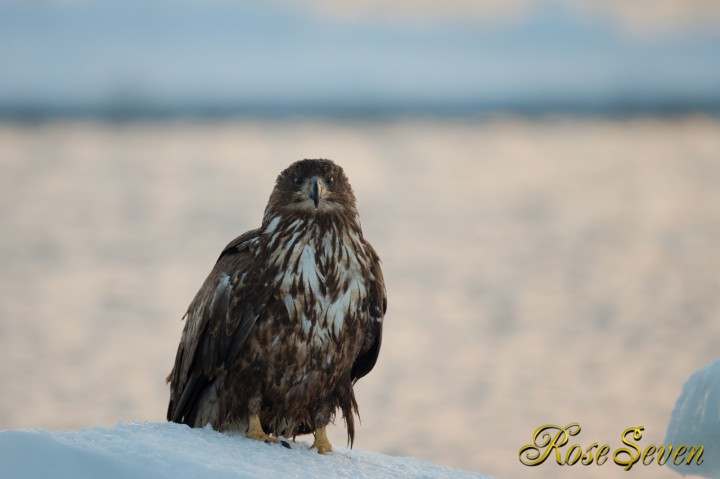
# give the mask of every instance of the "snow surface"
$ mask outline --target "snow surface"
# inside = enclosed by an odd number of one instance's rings
[[[305,441],[291,442],[292,449],[250,440],[241,435],[228,435],[219,433],[209,428],[195,429],[172,423],[133,423],[118,425],[112,428],[96,427],[77,431],[11,430],[0,431],[0,477],[17,479],[32,478],[74,479],[95,478],[171,479],[193,478],[256,478],[277,477],[296,478],[309,477],[362,479],[367,478],[489,478],[480,474],[456,470],[417,460],[337,447],[331,454],[320,455]]]
[[[685,384],[673,410],[666,435],[665,444],[684,445],[704,445],[703,463],[699,465],[695,463],[688,465],[682,464],[678,466],[668,460],[667,465],[684,475],[691,473],[714,479],[720,479],[720,358],[693,373]]]

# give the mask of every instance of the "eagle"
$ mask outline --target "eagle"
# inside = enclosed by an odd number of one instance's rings
[[[341,167],[328,159],[304,159],[291,165],[278,176],[264,213],[261,226],[234,239],[222,251],[214,267],[189,306],[173,369],[167,379],[171,389],[166,419],[198,428],[210,424],[215,430],[245,432],[248,438],[274,443],[280,438],[314,433],[313,447],[322,454],[333,450],[325,429],[340,409],[346,425],[350,448],[354,440],[354,416],[359,412],[352,386],[375,367],[381,345],[383,320],[388,305],[379,256],[363,235],[353,190]]]

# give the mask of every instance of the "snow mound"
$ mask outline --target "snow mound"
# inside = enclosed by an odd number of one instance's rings
[[[456,470],[409,458],[389,456],[376,453],[338,448],[330,454],[320,455],[305,442],[291,442],[292,449],[250,440],[241,435],[229,435],[218,433],[210,428],[196,429],[173,423],[133,423],[118,425],[112,428],[96,427],[77,431],[11,430],[0,431],[0,476],[18,479],[30,478],[77,479],[94,478],[173,479],[211,477],[215,479],[283,477],[361,478],[489,478],[479,474]]]
[[[693,373],[685,384],[672,412],[665,440],[665,444],[688,445],[704,445],[703,463],[699,465],[695,463],[689,466],[684,464],[678,466],[669,461],[665,464],[684,475],[689,474],[695,474],[714,479],[720,479],[720,358]]]

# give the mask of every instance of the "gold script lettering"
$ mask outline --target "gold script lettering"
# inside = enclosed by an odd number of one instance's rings
[[[545,425],[538,428],[533,435],[533,443],[523,446],[519,452],[519,459],[522,464],[529,466],[534,466],[542,464],[549,456],[553,450],[555,451],[556,461],[560,465],[564,464],[561,453],[560,448],[567,444],[570,436],[576,436],[581,430],[579,423],[572,423],[562,428],[556,425]]]
[[[637,426],[639,427],[629,428],[624,431],[622,435],[622,442],[630,448],[620,448],[616,450],[613,456],[613,460],[617,465],[624,466],[625,471],[629,471],[635,463],[639,461],[641,457],[640,448],[628,436],[637,441],[641,439],[644,428],[643,426]],[[631,447],[635,452],[633,454]]]

